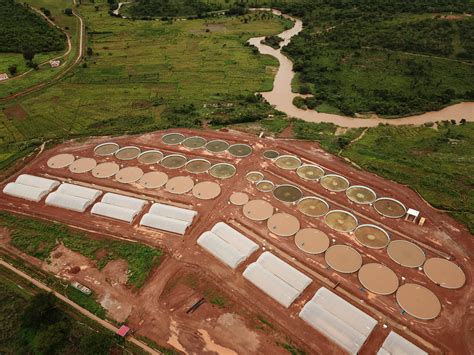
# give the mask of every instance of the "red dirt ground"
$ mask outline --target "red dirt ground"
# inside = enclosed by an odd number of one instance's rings
[[[212,154],[202,149],[192,151],[180,146],[165,146],[159,138],[168,131],[128,137],[91,139],[85,142],[70,142],[45,152],[20,172],[66,180],[85,185],[162,202],[190,207],[198,211],[199,215],[184,237],[139,227],[140,215],[131,225],[91,215],[89,210],[81,214],[1,195],[0,209],[64,223],[91,233],[140,242],[165,249],[170,255],[135,296],[121,289],[125,267],[119,263],[94,276],[94,280],[80,279],[83,270],[74,275],[103,298],[118,291],[117,299],[125,300],[121,313],[131,307],[127,322],[141,334],[162,343],[166,341],[175,347],[189,352],[224,351],[220,346],[239,353],[263,353],[279,351],[272,340],[275,335],[258,332],[258,348],[251,334],[239,338],[238,329],[244,324],[253,333],[252,318],[259,314],[269,320],[298,346],[312,353],[341,353],[341,349],[298,318],[299,311],[321,285],[328,288],[380,321],[359,353],[368,354],[376,352],[389,332],[393,330],[431,353],[469,354],[474,352],[474,292],[471,286],[473,271],[471,256],[474,244],[468,231],[448,215],[436,210],[423,201],[417,193],[406,187],[353,167],[342,160],[325,152],[315,143],[289,140],[262,139],[239,132],[200,131],[173,129],[188,136],[199,135],[209,140],[217,139],[250,144],[254,150],[251,156],[237,160],[226,153]],[[242,215],[242,208],[228,204],[229,195],[235,191],[245,191],[254,199],[263,199],[272,203],[278,211],[292,214],[300,220],[302,228],[313,227],[323,231],[340,244],[349,244],[361,253],[364,263],[377,261],[388,266],[407,282],[414,282],[426,286],[438,296],[444,308],[435,320],[421,321],[401,312],[394,295],[380,296],[362,290],[356,274],[340,274],[326,267],[323,255],[306,255],[296,247],[292,238],[283,238],[270,234],[264,222],[253,222]],[[164,189],[146,190],[135,184],[122,184],[110,179],[96,179],[90,173],[74,174],[67,169],[49,169],[46,164],[49,158],[60,153],[71,153],[78,157],[92,157],[94,145],[113,140],[122,146],[135,145],[143,149],[160,149],[166,153],[179,152],[189,157],[204,157],[213,162],[231,162],[237,167],[237,174],[230,179],[220,181],[207,174],[192,175],[196,181],[219,181],[223,192],[215,200],[201,201],[188,194],[179,196],[168,193]],[[306,195],[322,196],[332,208],[348,210],[355,214],[360,223],[371,223],[383,227],[393,239],[412,240],[424,250],[427,258],[436,256],[449,257],[463,269],[467,279],[466,285],[457,290],[444,289],[434,284],[420,270],[401,267],[389,258],[385,250],[371,250],[357,243],[352,234],[333,231],[325,224],[324,219],[307,217],[297,211],[296,206],[277,201],[272,194],[260,192],[245,179],[245,173],[258,169],[276,184],[289,183],[299,186]],[[196,239],[218,221],[226,221],[312,278],[313,282],[287,310],[242,278],[242,271],[261,254],[256,253],[234,272],[196,245]],[[282,153],[298,155],[303,161],[316,163],[329,172],[343,175],[354,185],[366,185],[375,190],[377,195],[396,198],[409,207],[419,210],[427,220],[423,227],[401,219],[391,219],[380,216],[372,207],[352,203],[343,192],[328,192],[319,183],[303,181],[295,173],[280,169],[261,156],[266,149],[275,149]],[[230,299],[232,312],[225,312],[208,303],[199,308],[206,318],[186,315],[185,310],[199,298],[205,284],[219,285],[218,289]],[[170,170],[157,165],[147,166],[133,160],[128,162],[119,161],[120,166],[140,166],[145,172],[153,170],[164,171],[170,176],[189,175],[184,169]],[[179,275],[200,275],[193,289]],[[114,157],[96,157],[97,162],[116,161]],[[71,252],[62,251],[61,260],[68,254],[66,263],[70,263]],[[115,272],[115,286],[109,286]]]

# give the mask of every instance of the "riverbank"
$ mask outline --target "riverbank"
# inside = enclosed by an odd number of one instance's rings
[[[292,92],[292,83],[295,73],[293,69],[293,62],[286,56],[282,52],[282,48],[290,43],[291,39],[303,30],[303,24],[301,20],[288,15],[284,14],[277,10],[271,10],[274,14],[283,16],[288,19],[292,20],[295,24],[292,28],[276,35],[283,39],[280,49],[275,49],[262,43],[263,37],[258,37],[252,38],[247,42],[256,47],[261,54],[272,56],[278,60],[280,64],[274,80],[272,91],[260,93],[269,104],[290,117],[301,119],[305,121],[319,123],[333,123],[340,126],[353,128],[364,127],[374,127],[380,124],[401,125],[422,125],[426,123],[445,120],[454,120],[458,122],[462,120],[470,121],[474,121],[474,102],[464,102],[449,106],[441,110],[428,112],[416,115],[399,118],[389,119],[375,116],[371,118],[356,118],[334,114],[323,113],[312,110],[306,110],[296,107],[293,103],[294,98],[302,95]],[[253,9],[260,10],[270,11],[270,9]]]

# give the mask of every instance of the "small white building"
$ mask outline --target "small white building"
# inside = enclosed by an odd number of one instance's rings
[[[0,81],[3,81],[9,79],[8,74],[6,73],[0,73]]]
[[[83,293],[87,295],[91,295],[92,291],[87,287],[83,285],[76,281],[73,281],[71,284],[71,286]]]
[[[414,224],[416,221],[420,214],[420,212],[411,208],[409,208],[406,213],[405,220],[412,220]]]
[[[50,62],[49,62],[52,68],[56,68],[60,66],[61,64],[60,60],[50,60]]]

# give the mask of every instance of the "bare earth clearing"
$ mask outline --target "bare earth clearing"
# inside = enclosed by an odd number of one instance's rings
[[[378,349],[389,331],[393,330],[430,352],[471,353],[474,347],[469,333],[474,320],[470,307],[474,296],[471,284],[473,270],[471,257],[472,239],[465,227],[428,205],[413,190],[366,172],[357,170],[340,159],[325,152],[314,143],[257,138],[243,133],[206,131],[176,130],[189,137],[197,134],[208,140],[223,139],[231,143],[246,143],[253,147],[253,153],[245,158],[237,159],[224,152],[213,154],[203,149],[190,150],[181,145],[174,146],[164,145],[160,139],[167,131],[128,137],[93,139],[85,142],[64,144],[41,154],[34,162],[20,172],[70,181],[76,183],[198,210],[198,217],[184,237],[140,227],[138,223],[141,215],[130,225],[90,214],[90,208],[82,214],[2,195],[0,209],[44,219],[58,221],[89,232],[95,237],[106,235],[113,238],[123,238],[162,248],[168,255],[137,293],[125,287],[127,275],[125,262],[116,260],[99,272],[92,262],[60,246],[52,253],[51,264],[40,266],[66,279],[76,279],[95,291],[112,318],[126,321],[137,333],[187,352],[215,351],[233,353],[280,353],[285,351],[276,345],[276,341],[285,342],[286,335],[299,347],[311,353],[334,353],[342,350],[297,317],[302,307],[322,285],[328,288],[380,321],[360,351],[364,354],[372,353]],[[255,222],[245,217],[240,207],[228,203],[230,195],[236,191],[247,193],[251,199],[262,199],[271,203],[278,212],[285,212],[297,217],[303,228],[317,228],[336,241],[354,247],[363,257],[364,263],[379,262],[391,268],[401,278],[425,286],[434,292],[442,304],[441,314],[433,320],[423,321],[402,313],[394,295],[382,296],[362,291],[356,274],[340,274],[326,266],[323,255],[307,255],[297,248],[292,237],[279,237],[268,231],[266,222]],[[437,286],[420,270],[402,267],[389,258],[385,250],[369,249],[358,243],[352,234],[334,231],[327,226],[323,217],[316,218],[303,215],[293,205],[278,201],[271,194],[259,191],[245,177],[248,171],[262,171],[266,178],[278,185],[288,183],[298,186],[304,193],[324,198],[335,209],[350,210],[363,223],[375,224],[385,229],[392,239],[401,239],[413,241],[424,250],[427,257],[448,257],[461,267],[467,278],[466,286],[453,291]],[[196,239],[220,220],[238,229],[261,246],[279,256],[311,277],[314,281],[287,310],[242,278],[242,271],[260,255],[260,250],[233,271],[196,245]],[[163,189],[144,189],[135,183],[123,184],[110,178],[104,179],[94,178],[91,173],[75,174],[66,168],[52,169],[47,166],[48,159],[60,153],[70,153],[78,157],[94,157],[98,162],[117,161],[122,167],[139,166],[145,171],[164,171],[169,177],[189,175],[196,181],[215,181],[221,186],[222,192],[216,199],[207,201],[198,200],[190,193],[178,196]],[[351,185],[368,185],[379,195],[396,198],[409,207],[417,209],[427,220],[423,228],[405,220],[382,217],[371,206],[351,203],[343,192],[330,192],[316,182],[300,179],[294,171],[282,170],[261,155],[267,149],[274,149],[283,154],[297,155],[306,162],[319,164],[328,173],[340,174],[349,179]],[[205,158],[212,162],[227,162],[236,165],[237,173],[230,179],[220,180],[205,174],[191,174],[183,169],[168,169],[156,164],[147,166],[134,160],[119,161],[114,157],[98,157],[93,154],[94,146],[107,141],[113,141],[122,146],[135,145],[143,149],[158,149],[167,154],[180,153],[190,158]],[[184,312],[205,294],[209,300],[190,316]],[[208,301],[216,294],[223,295],[226,301],[222,308]],[[262,317],[273,324],[274,329],[263,324],[257,317]]]

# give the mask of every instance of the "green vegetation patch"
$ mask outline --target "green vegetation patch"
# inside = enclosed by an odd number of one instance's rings
[[[318,141],[324,149],[334,154],[336,154],[342,149],[346,147],[353,140],[360,136],[363,132],[363,128],[342,129],[340,133],[337,126],[331,123],[314,123],[297,120],[293,126],[293,130],[295,138],[307,140]]]
[[[2,98],[30,87],[41,82],[47,81],[64,69],[70,64],[72,64],[72,59],[77,53],[77,31],[79,22],[75,16],[71,16],[64,13],[67,3],[55,0],[28,0],[27,2],[31,7],[39,10],[59,27],[68,33],[73,47],[67,55],[65,49],[65,38],[60,39],[64,45],[58,46],[59,50],[48,51],[44,52],[37,52],[38,49],[31,48],[26,51],[0,53],[0,73],[6,73],[11,77],[25,74],[23,77],[2,82],[0,86],[0,98]],[[62,34],[63,32],[49,24],[46,20],[38,15],[30,8],[31,16],[36,16],[38,21],[42,22],[44,26],[52,31],[57,31]],[[64,64],[59,68],[52,68],[49,63],[49,60],[61,57],[60,61]],[[23,28],[30,26],[27,24],[18,24],[19,31],[23,31]],[[39,43],[48,37],[39,40],[34,43]],[[1,17],[0,22],[5,21],[5,17]],[[4,29],[0,24],[0,33]],[[0,8],[5,3],[0,1]],[[18,4],[23,4],[23,1],[17,1]],[[0,124],[0,132],[4,129]],[[33,60],[30,58],[34,54]],[[4,39],[3,36],[0,41]]]
[[[120,19],[108,15],[108,3],[103,0],[96,0],[94,4],[85,0],[77,10],[84,18],[87,24],[89,50],[85,67],[79,67],[61,82],[40,92],[0,106],[0,169],[12,165],[20,148],[34,142],[39,144],[47,140],[59,141],[81,136],[112,134],[136,133],[172,127],[201,127],[203,121],[218,121],[217,126],[236,116],[240,120],[266,117],[272,110],[270,106],[259,103],[248,103],[247,98],[256,92],[271,90],[277,61],[273,58],[256,53],[244,43],[250,38],[278,33],[284,29],[285,22],[269,14],[254,13],[241,17],[221,17],[183,21],[149,21]],[[48,76],[49,70],[41,67],[39,71],[34,71],[20,79],[10,80],[0,85],[0,98],[29,85],[30,75],[37,79],[42,75]],[[46,7],[54,13],[56,22],[62,21],[61,26],[75,29],[76,17],[62,16],[54,0],[30,0],[38,7]],[[20,105],[25,111],[23,120],[16,118],[9,112],[10,106]],[[71,32],[72,39],[76,39],[75,33]]]
[[[2,267],[0,271],[0,327],[2,331],[0,335],[0,353],[5,354],[26,354],[30,353],[39,354],[64,354],[69,353],[106,355],[113,347],[114,353],[124,354],[117,346],[117,340],[111,332],[101,329],[94,329],[95,325],[85,324],[84,320],[75,319],[75,314],[62,304],[51,294],[39,293],[35,294],[38,290],[27,285],[23,279],[19,279],[16,275]]]
[[[290,125],[290,121],[288,119],[276,117],[276,118],[267,119],[262,121],[261,122],[261,126],[266,130],[273,133],[280,133],[284,130]]]
[[[283,10],[304,18],[305,28],[284,50],[294,61],[299,81],[304,84],[299,86],[300,93],[314,93],[315,97],[308,100],[298,99],[295,104],[313,109],[325,104],[336,108],[346,115],[352,115],[356,113],[373,112],[387,116],[397,116],[439,109],[454,102],[474,100],[474,91],[469,78],[474,76],[474,66],[472,62],[474,55],[474,18],[463,14],[474,11],[474,3],[469,1],[443,0],[435,2],[424,0],[407,2],[402,0],[391,0],[371,1],[349,0],[342,3],[326,0],[304,0],[282,6]]]
[[[277,345],[281,347],[293,355],[306,355],[306,352],[303,350],[299,348],[290,341],[286,342],[277,342]]]
[[[3,329],[0,333],[0,353],[12,352],[14,349],[11,345],[12,340],[19,334],[21,327],[22,311],[28,303],[27,300],[23,294],[14,291],[15,285],[10,283],[9,280],[5,280],[0,276],[0,329]]]
[[[127,9],[127,13],[134,17],[165,17],[188,16],[194,16],[192,15],[200,16],[211,11],[221,9],[221,6],[216,5],[212,5],[200,0],[139,0]]]
[[[283,40],[281,37],[274,35],[270,36],[266,36],[262,42],[263,43],[275,49],[279,49],[280,48],[280,44]]]
[[[474,232],[474,180],[472,172],[474,168],[474,147],[472,143],[474,139],[474,124],[454,125],[449,122],[439,124],[436,129],[428,127],[405,127],[381,126],[367,130],[361,139],[349,145],[343,151],[342,155],[349,158],[363,168],[385,177],[410,186],[420,193],[429,203],[438,208],[449,211],[457,218],[468,225],[471,231]]]
[[[106,311],[97,300],[94,295],[87,295],[76,289],[70,286],[68,286],[65,291],[66,296],[75,303],[84,308],[98,317],[104,319],[106,318]]]
[[[204,292],[204,296],[211,304],[215,305],[220,308],[225,308],[228,304],[228,300],[226,296],[222,294],[217,290],[212,288],[207,288]]]
[[[437,208],[450,212],[453,216],[466,225],[474,233],[474,193],[472,188],[474,181],[472,174],[474,167],[474,147],[471,143],[474,139],[474,124],[469,122],[457,125],[447,121],[429,124],[420,127],[380,125],[370,129],[343,129],[329,123],[312,123],[298,120],[293,123],[293,131],[295,138],[318,141],[325,150],[348,158],[362,168],[394,181],[408,185],[420,193],[424,199]]]
[[[274,324],[264,317],[260,315],[257,315],[257,320],[263,324],[271,329],[275,329],[275,328]]]
[[[0,3],[0,52],[12,52],[23,53],[27,52],[34,53],[65,50],[65,35],[58,29],[47,23],[47,21],[31,10],[27,4],[22,4],[18,3],[13,0],[2,0]]]
[[[11,235],[11,244],[27,254],[42,260],[47,260],[52,252],[59,243],[72,250],[96,262],[98,268],[102,270],[109,261],[123,259],[128,262],[129,274],[128,283],[132,286],[139,288],[143,285],[152,269],[159,264],[163,251],[140,244],[104,239],[96,240],[78,232],[73,231],[65,225],[39,221],[24,217],[20,217],[5,213],[0,213],[0,225],[9,228]]]

